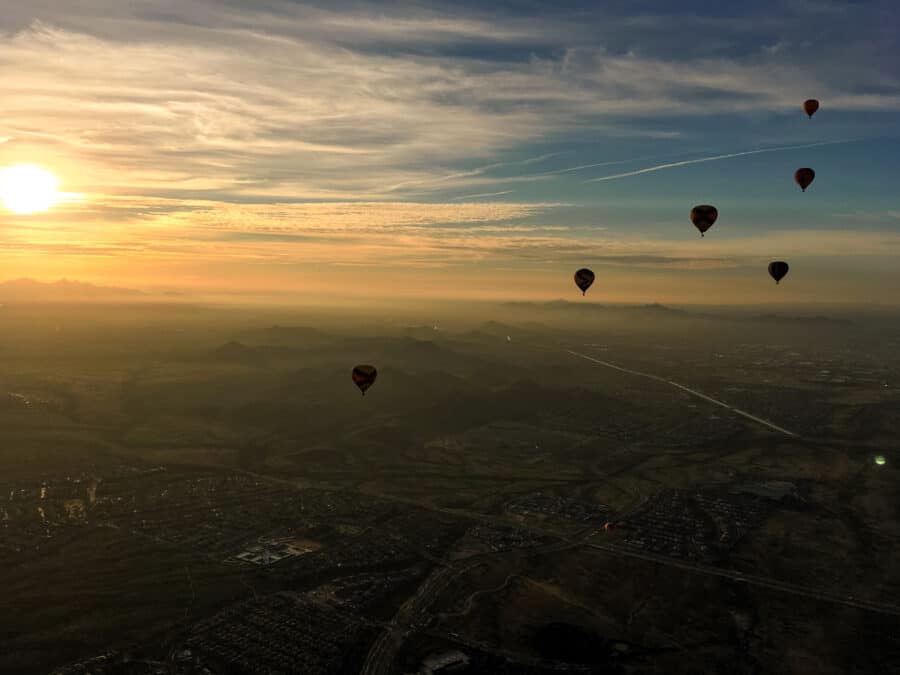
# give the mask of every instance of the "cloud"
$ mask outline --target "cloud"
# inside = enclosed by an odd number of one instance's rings
[[[418,228],[457,224],[469,225],[526,219],[543,213],[562,205],[550,203],[433,203],[425,204],[413,202],[329,202],[294,204],[252,204],[200,203],[192,210],[157,216],[157,221],[168,227],[189,229],[208,228],[262,232],[354,232],[396,231],[401,228]]]
[[[35,220],[24,216],[11,218],[0,244],[7,257],[53,256],[55,260],[101,256],[126,260],[137,258],[144,264],[174,264],[191,267],[227,262],[254,265],[310,266],[334,264],[393,268],[444,268],[469,265],[569,266],[587,264],[652,269],[734,269],[766,263],[772,255],[811,259],[841,258],[848,261],[900,254],[900,233],[790,230],[745,236],[733,231],[728,238],[709,237],[700,248],[693,236],[663,238],[643,236],[638,222],[625,231],[592,221],[589,227],[558,223],[560,219],[572,220],[566,204],[540,203],[455,202],[425,204],[412,202],[265,204],[239,204],[202,200],[186,201],[122,197],[98,206],[90,201],[71,205],[51,218]],[[110,221],[127,225],[111,227]]]
[[[568,228],[535,223],[533,219],[565,205],[549,203],[503,203],[489,202],[449,203],[375,202],[240,204],[202,200],[185,201],[122,196],[99,204],[88,199],[39,218],[12,216],[5,237],[6,249],[33,256],[42,251],[59,255],[117,255],[141,250],[142,258],[181,258],[187,261],[226,259],[251,261],[375,264],[447,264],[441,258],[450,251],[449,261],[482,258],[485,252],[476,245],[480,238],[516,241],[564,231]],[[468,257],[461,242],[473,245],[473,255]]]
[[[816,90],[832,109],[900,110],[900,88],[889,74],[879,78],[877,91],[854,91],[871,80],[873,68],[857,54],[841,62],[842,78],[825,81],[837,67],[792,53],[765,54],[759,50],[727,56],[657,54],[647,36],[672,23],[672,17],[632,16],[613,32],[599,10],[589,18],[558,12],[541,15],[455,11],[450,4],[427,11],[420,6],[379,7],[363,4],[333,11],[285,2],[116,2],[95,0],[77,11],[49,2],[3,10],[17,30],[0,42],[0,66],[4,72],[4,112],[0,135],[16,138],[4,146],[4,156],[38,154],[70,164],[73,189],[82,192],[241,199],[381,199],[388,195],[416,198],[451,189],[469,190],[517,177],[492,173],[512,171],[517,161],[504,158],[520,148],[575,132],[599,138],[632,135],[677,137],[680,132],[665,120],[682,116],[794,109],[798,89]],[[741,34],[735,23],[683,15],[681,25]],[[598,31],[605,42],[628,38],[629,48],[615,49],[591,36]],[[760,23],[770,33],[775,23]]]
[[[440,103],[430,90],[452,74],[438,63],[357,55],[325,45],[275,42],[256,35],[221,36],[223,46],[121,44],[38,25],[0,45],[0,63],[6,71],[19,73],[4,82],[10,104],[2,124],[21,140],[16,144],[22,154],[42,146],[92,169],[86,173],[99,179],[81,191],[171,191],[332,199],[377,196],[387,184],[422,179],[442,164],[488,157],[532,135],[537,116],[519,111],[487,116],[474,106]],[[428,156],[429,170],[419,170]]]
[[[847,212],[839,212],[831,214],[832,218],[851,222],[852,223],[883,223],[900,224],[900,209],[885,209],[887,210],[875,211],[859,210]]]

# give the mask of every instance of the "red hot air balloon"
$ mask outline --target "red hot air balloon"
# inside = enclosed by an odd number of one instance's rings
[[[803,109],[810,119],[819,107],[819,101],[815,99],[809,99],[803,102]]]
[[[595,279],[594,273],[590,269],[582,268],[577,270],[574,276],[575,283],[585,296],[587,290],[593,283]]]
[[[815,177],[815,173],[813,169],[807,167],[796,169],[794,176],[795,181],[805,193],[806,188],[812,183]]]
[[[690,215],[691,221],[700,232],[702,237],[707,230],[717,221],[718,213],[716,207],[709,205],[698,205],[692,208]]]
[[[781,279],[785,277],[789,270],[789,266],[787,262],[781,261],[773,261],[768,266],[769,275],[779,284]]]
[[[375,367],[370,365],[357,365],[352,372],[352,381],[358,386],[364,396],[366,391],[375,381],[377,377],[377,371]]]

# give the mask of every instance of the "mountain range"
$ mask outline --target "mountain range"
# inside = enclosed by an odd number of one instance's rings
[[[134,289],[100,286],[83,282],[63,279],[48,283],[28,278],[20,278],[0,283],[0,302],[8,303],[19,302],[68,302],[137,300],[148,297],[145,293]]]

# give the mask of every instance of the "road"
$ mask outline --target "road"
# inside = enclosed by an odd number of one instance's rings
[[[800,435],[759,417],[714,398],[681,384],[656,375],[622,367],[572,350],[564,350],[569,354],[579,357],[605,367],[636,376],[657,381],[679,389],[691,395],[728,410],[736,414],[775,431],[793,438],[800,438]]]
[[[480,564],[480,558],[476,560],[468,560],[435,569],[396,613],[387,627],[373,644],[361,671],[361,675],[374,675],[389,673],[404,637],[409,633],[410,628],[427,608],[435,597],[455,579]]]
[[[359,675],[388,675],[403,641],[418,621],[427,611],[433,601],[452,581],[466,573],[481,563],[484,559],[525,550],[532,554],[543,554],[581,546],[584,540],[561,540],[532,549],[515,549],[483,554],[456,561],[433,571],[396,613],[386,629],[373,644]]]
[[[883,614],[900,616],[900,607],[891,604],[869,602],[830,592],[783,582],[772,579],[625,548],[614,544],[599,544],[590,541],[590,537],[604,534],[590,528],[569,539],[557,531],[511,521],[505,518],[457,508],[447,508],[392,495],[361,492],[367,496],[375,496],[392,502],[490,525],[517,527],[536,536],[551,537],[554,541],[529,550],[533,553],[546,553],[585,546],[612,554],[639,559],[700,574],[705,574],[729,579],[735,582],[787,593],[806,598]],[[404,640],[440,592],[454,580],[485,559],[527,549],[513,549],[494,553],[486,553],[450,563],[443,562],[419,587],[397,612],[386,629],[372,645],[360,675],[387,675]],[[672,384],[710,401],[737,411],[726,404],[659,377],[618,367],[575,352],[569,353],[629,373]],[[245,470],[241,472],[274,483],[291,484],[296,488],[300,488],[296,481],[274,477]],[[751,419],[769,427],[769,422],[750,415]],[[792,433],[771,424],[777,430]],[[487,651],[492,651],[485,645],[479,646]],[[360,492],[344,488],[344,492]]]
[[[639,559],[696,573],[726,578],[732,581],[811,599],[879,613],[900,616],[900,607],[884,603],[874,603],[820,590],[758,576],[649,553],[636,551],[612,544],[603,544],[586,541],[589,537],[601,533],[592,531],[587,537],[571,540],[563,540],[534,549],[533,553],[546,553],[583,546],[615,555]],[[384,675],[389,674],[404,640],[427,612],[433,600],[454,580],[478,565],[482,559],[506,553],[486,554],[456,562],[434,571],[400,609],[370,649],[360,675]],[[457,643],[525,663],[529,661],[530,657],[512,653],[497,646],[481,642],[466,636],[444,634],[424,629],[425,633],[451,639]],[[534,659],[532,664],[572,671],[579,669],[572,664],[554,663]]]
[[[387,494],[361,493],[370,496],[376,496],[390,501],[486,524],[517,527],[537,536],[553,538],[553,542],[529,550],[533,553],[546,553],[583,546],[608,553],[647,561],[696,573],[726,578],[736,582],[816,600],[877,613],[900,616],[900,607],[891,604],[869,602],[839,594],[757,576],[626,548],[613,544],[591,542],[590,537],[604,534],[589,528],[571,539],[563,536],[560,532],[514,522],[504,518],[456,508],[447,508]],[[373,644],[360,675],[384,675],[389,673],[403,641],[437,596],[451,582],[485,559],[527,549],[513,549],[494,553],[486,553],[450,563],[442,563],[419,587],[397,612],[385,630]],[[267,481],[278,483],[289,483],[298,488],[297,482],[247,471],[241,471]],[[616,369],[669,383],[667,380],[600,362]],[[592,357],[572,352],[575,355],[595,361]],[[480,648],[492,651],[487,645],[479,645]],[[702,397],[709,398],[699,392],[695,392]],[[355,490],[342,490],[346,492],[359,492]],[[710,399],[718,405],[723,403]]]
[[[783,592],[811,599],[879,613],[900,616],[900,607],[886,603],[874,603],[839,594],[797,585],[768,578],[677,559],[651,553],[636,551],[612,544],[589,543],[584,544],[591,548],[622,556],[640,559],[668,566],[703,574],[721,577],[737,582]]]
[[[612,544],[591,542],[587,540],[597,532],[590,532],[573,539],[561,536],[559,532],[512,522],[505,518],[454,508],[447,508],[389,494],[361,492],[368,495],[434,512],[488,524],[521,528],[535,535],[554,538],[556,542],[532,549],[532,553],[548,553],[552,551],[584,546],[615,555],[639,559],[696,573],[726,578],[732,581],[805,598],[888,615],[900,616],[900,607],[891,604],[870,602],[837,593],[797,585],[772,579],[635,550]],[[509,551],[481,555],[450,563],[442,562],[401,607],[371,647],[360,675],[384,675],[390,673],[397,655],[406,637],[413,631],[421,630],[420,623],[434,600],[452,581],[470,570],[485,558],[501,555]],[[674,381],[656,375],[627,368],[566,348],[567,353],[604,367],[671,386],[783,435],[796,439],[809,440],[783,427]],[[494,645],[487,645],[466,637],[452,636],[459,643],[511,658],[515,656]],[[292,484],[300,488],[297,482],[244,471],[265,480]],[[358,491],[342,489],[346,492]],[[566,664],[553,664],[561,667]]]

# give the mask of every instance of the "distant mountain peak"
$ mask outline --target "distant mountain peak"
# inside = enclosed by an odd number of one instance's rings
[[[639,309],[672,313],[683,313],[683,310],[676,309],[660,303],[651,303],[642,305]]]
[[[222,352],[223,351],[233,351],[237,350],[245,353],[250,351],[249,347],[240,342],[235,340],[232,340],[219,347],[216,351]]]
[[[830,324],[847,324],[852,323],[849,319],[825,316],[821,315],[807,316],[782,315],[773,313],[765,313],[757,316],[756,319],[762,321],[800,323],[819,324],[823,323]]]
[[[245,362],[256,362],[260,359],[260,355],[252,348],[238,341],[229,341],[214,350],[212,355],[214,359],[222,361]]]

